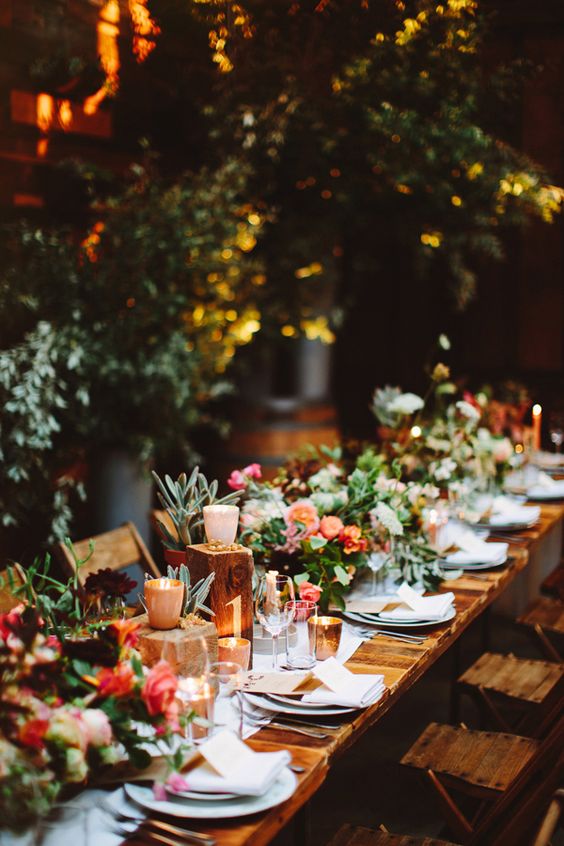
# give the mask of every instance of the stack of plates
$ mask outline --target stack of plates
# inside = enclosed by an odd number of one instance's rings
[[[489,543],[484,545],[484,551],[469,552],[461,550],[448,554],[440,564],[445,569],[461,569],[470,571],[472,570],[489,569],[503,565],[507,561],[508,543]]]
[[[405,629],[414,627],[419,628],[437,626],[449,621],[455,617],[456,613],[455,608],[451,606],[442,618],[431,620],[422,617],[418,619],[413,619],[400,621],[389,617],[384,610],[378,613],[367,613],[343,612],[344,616],[352,621],[366,625],[373,625],[382,628],[392,628]]]
[[[304,702],[295,696],[286,696],[271,694],[266,695],[250,694],[244,694],[245,698],[252,706],[257,707],[269,712],[293,715],[298,715],[299,717],[316,716],[334,716],[348,713],[357,710],[350,707],[331,705],[323,705],[315,703],[308,703]]]
[[[227,819],[252,815],[272,808],[284,802],[292,796],[297,786],[297,778],[286,766],[274,783],[262,796],[248,796],[223,793],[197,793],[190,791],[180,794],[170,794],[166,801],[155,800],[152,787],[136,784],[125,784],[125,791],[128,798],[151,814],[168,815],[179,818],[194,819]]]

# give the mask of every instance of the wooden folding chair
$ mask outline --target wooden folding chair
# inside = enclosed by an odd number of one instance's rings
[[[431,723],[403,757],[400,763],[420,771],[427,783],[431,785],[444,817],[453,833],[465,843],[470,842],[480,822],[488,817],[487,804],[503,808],[511,797],[534,779],[541,783],[541,775],[562,753],[564,737],[564,719],[561,715],[543,740],[503,733],[478,731]],[[470,821],[454,797],[453,792],[479,800],[480,805]],[[552,789],[560,787],[557,782]]]
[[[564,559],[562,559],[557,567],[545,578],[541,584],[541,592],[546,595],[564,602]]]
[[[539,732],[544,725],[544,718],[562,698],[564,691],[564,665],[553,662],[518,658],[511,654],[507,655],[486,652],[457,679],[460,689],[470,695],[478,705],[482,713],[492,720],[495,728],[507,732],[516,731],[526,735],[539,736]]]
[[[564,637],[564,603],[556,599],[541,597],[533,602],[522,615],[517,618],[517,623],[527,629],[549,660],[560,662],[564,659],[558,648]]]
[[[137,563],[144,572],[158,579],[161,574],[150,553],[135,526],[132,522],[127,522],[120,527],[108,532],[72,543],[78,560],[86,559],[89,554],[90,542],[94,544],[93,553],[87,562],[80,567],[79,577],[82,584],[90,574],[102,569],[121,570]],[[67,573],[71,574],[75,572],[76,566],[74,558],[71,552],[65,544],[59,542],[54,549],[54,553]]]
[[[564,729],[561,720],[547,740],[537,746],[537,752],[523,765],[506,790],[492,805],[478,823],[471,823],[463,817],[455,827],[459,829],[455,834],[458,843],[474,846],[531,846],[535,835],[534,846],[548,846],[559,819],[564,792],[558,789],[564,771],[564,755],[562,748]],[[344,825],[327,846],[454,846],[452,842],[430,837],[417,837],[393,834],[383,830],[377,831],[359,826]]]
[[[8,612],[22,601],[22,597],[17,595],[13,592],[12,585],[14,588],[24,585],[25,579],[21,565],[16,563],[10,567],[11,579],[7,568],[0,572],[0,615]]]

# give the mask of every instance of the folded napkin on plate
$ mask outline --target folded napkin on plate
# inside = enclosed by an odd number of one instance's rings
[[[540,508],[537,506],[525,506],[501,496],[494,499],[493,509],[489,521],[490,525],[495,526],[500,526],[509,523],[522,523],[531,525],[539,519],[540,515]]]
[[[552,453],[543,451],[536,454],[535,459],[536,464],[541,467],[545,467],[550,469],[555,468],[564,467],[564,454],[560,453]]]
[[[238,795],[261,796],[272,786],[283,770],[291,762],[291,755],[288,751],[268,752],[255,752],[248,750],[252,752],[252,757],[247,757],[236,766],[232,770],[228,776],[222,776],[206,761],[183,774],[183,779],[187,784],[189,790],[207,793],[233,793]]]
[[[351,674],[352,678],[347,685],[347,689],[339,692],[331,690],[324,685],[303,696],[303,701],[323,705],[331,705],[354,708],[363,708],[373,704],[380,699],[385,690],[383,675],[367,674]]]
[[[449,521],[442,531],[441,538],[441,550],[445,551],[455,547],[459,550],[467,553],[472,554],[476,557],[487,553],[489,545],[483,540],[473,531],[463,524],[453,521]]]
[[[498,563],[503,561],[507,558],[509,543],[489,543],[481,542],[480,547],[473,551],[466,551],[462,549],[447,555],[445,559],[446,563],[458,566],[462,566],[474,564]]]
[[[564,480],[556,480],[544,473],[539,473],[536,482],[527,488],[527,496],[532,497],[546,498],[544,497],[557,498],[564,497]]]
[[[441,620],[451,608],[455,598],[452,592],[426,597],[420,595],[404,582],[398,589],[397,594],[404,604],[380,615],[382,619],[397,621],[428,621]]]

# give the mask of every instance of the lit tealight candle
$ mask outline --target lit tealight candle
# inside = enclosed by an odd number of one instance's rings
[[[314,652],[316,660],[324,660],[337,654],[340,643],[342,631],[342,619],[330,616],[321,616],[308,618],[308,632],[310,640],[310,647]]]
[[[438,515],[436,509],[431,509],[429,513],[428,519],[427,530],[428,534],[429,542],[431,546],[436,547],[437,542],[438,528]]]
[[[220,541],[227,545],[234,543],[237,533],[239,518],[239,510],[238,506],[230,505],[208,505],[203,508],[204,523],[206,536],[209,543],[213,540]]]
[[[184,594],[184,585],[179,579],[159,578],[147,580],[144,584],[144,597],[148,615],[149,625],[153,628],[163,630],[176,628],[181,613]]]
[[[244,671],[248,670],[250,657],[250,640],[240,637],[224,637],[218,639],[218,662],[230,662],[240,665]]]
[[[538,403],[533,406],[532,411],[533,439],[533,449],[540,452],[541,446],[542,412],[542,406]]]

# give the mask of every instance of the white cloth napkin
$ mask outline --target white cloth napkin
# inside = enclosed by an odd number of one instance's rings
[[[489,522],[491,526],[501,526],[514,523],[522,523],[528,525],[533,525],[540,518],[540,507],[536,506],[525,506],[515,502],[503,496],[498,496],[494,501],[492,513]]]
[[[490,563],[495,564],[504,561],[507,557],[509,545],[505,542],[495,543],[490,543],[480,542],[480,546],[473,551],[468,551],[461,549],[446,556],[445,563],[458,566],[466,566],[474,564],[483,564]]]
[[[527,488],[527,496],[534,498],[554,498],[556,499],[564,497],[564,480],[557,480],[553,479],[545,473],[539,473],[535,484]]]
[[[403,605],[380,615],[382,619],[397,621],[431,621],[443,619],[452,606],[455,598],[452,592],[427,597],[421,596],[405,582],[398,589],[397,594]]]
[[[349,683],[346,690],[335,692],[326,687],[322,686],[303,696],[303,701],[323,705],[331,705],[355,708],[364,708],[373,704],[381,698],[385,690],[384,679],[383,675],[367,674],[351,674],[352,678]]]
[[[261,796],[272,786],[282,771],[291,761],[291,754],[285,750],[277,752],[253,752],[251,763],[244,761],[228,776],[223,776],[217,773],[206,761],[183,775],[190,790],[208,793],[233,793],[238,795]]]

